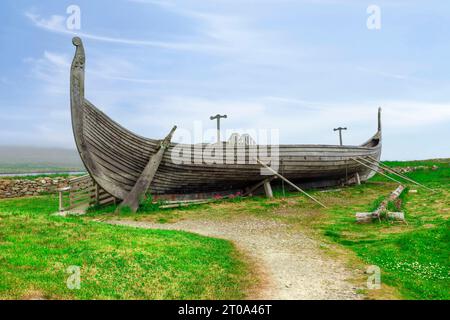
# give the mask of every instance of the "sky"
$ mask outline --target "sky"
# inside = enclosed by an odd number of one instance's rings
[[[1,45],[0,74],[0,145],[75,147],[70,121],[69,72],[74,49],[70,39],[76,34],[83,39],[86,52],[86,98],[125,127],[141,135],[153,138],[163,138],[175,124],[184,132],[201,126],[205,130],[215,128],[215,122],[208,117],[219,113],[228,115],[221,127],[228,132],[262,129],[278,129],[280,143],[319,144],[338,144],[338,135],[332,129],[342,125],[349,129],[343,133],[344,144],[362,144],[375,133],[377,108],[382,107],[383,133],[383,159],[402,160],[450,157],[450,1],[378,0],[201,0],[33,1],[2,0],[0,4],[0,41]],[[73,4],[80,9],[80,28],[73,24]],[[378,24],[376,28],[369,22],[375,17]],[[374,16],[373,5],[379,9],[379,15]]]

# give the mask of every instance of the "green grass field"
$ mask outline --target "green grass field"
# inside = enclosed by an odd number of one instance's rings
[[[354,217],[347,211],[351,207],[351,212],[368,211],[364,206],[357,205],[345,208],[335,207],[329,212],[329,217],[325,223],[321,222],[319,226],[325,235],[334,241],[350,248],[367,263],[376,265],[382,268],[384,282],[399,289],[403,297],[409,299],[450,299],[450,262],[449,258],[450,248],[450,224],[448,219],[450,214],[450,167],[448,163],[437,163],[439,169],[435,171],[427,169],[415,171],[407,175],[413,179],[435,189],[437,193],[432,193],[422,188],[417,188],[410,184],[410,189],[415,189],[418,193],[405,193],[402,199],[402,206],[401,210],[405,212],[407,224],[385,222],[366,225],[358,225],[354,223]],[[378,189],[374,186],[369,186],[369,191],[365,185],[361,190],[355,189],[353,193],[366,192]],[[429,162],[416,162],[412,165],[429,165]],[[377,176],[373,181],[382,181]],[[390,189],[396,188],[394,183]],[[385,195],[389,194],[387,189]]]
[[[354,213],[359,212],[367,212],[375,209],[378,203],[397,187],[395,183],[381,176],[376,176],[362,186],[345,187],[332,192],[313,191],[312,194],[328,205],[329,209],[321,209],[296,193],[289,193],[284,196],[280,190],[275,190],[276,199],[270,200],[260,197],[245,199],[226,200],[213,204],[170,210],[153,210],[136,215],[123,215],[122,219],[148,220],[156,222],[169,222],[188,217],[203,217],[208,219],[232,217],[237,215],[254,216],[279,220],[303,231],[311,232],[340,245],[354,252],[360,261],[368,265],[378,265],[382,270],[382,282],[398,291],[397,298],[414,299],[449,299],[450,278],[449,273],[450,232],[448,219],[450,212],[450,160],[429,161],[387,162],[392,166],[438,166],[438,170],[422,169],[406,174],[411,178],[436,190],[434,194],[425,189],[408,184],[410,190],[417,190],[417,194],[405,192],[402,196],[401,210],[405,212],[408,225],[383,221],[367,225],[356,224]],[[101,211],[101,216],[108,217],[115,208],[106,208]],[[366,291],[369,297],[386,298],[384,295]],[[94,212],[89,215],[98,216],[99,212]]]
[[[57,210],[57,198],[52,195],[31,198],[4,200],[0,201],[0,299],[185,299],[237,299],[243,297],[249,272],[231,243],[223,240],[208,238],[188,233],[171,231],[143,230],[109,225],[77,218],[68,218],[52,216]],[[79,266],[81,275],[81,289],[68,290],[66,282],[71,273],[66,273],[68,266]]]
[[[382,271],[382,290],[361,290],[368,298],[379,299],[393,298],[412,299],[449,299],[450,277],[450,232],[448,219],[450,212],[450,160],[421,162],[390,162],[395,166],[438,166],[437,171],[427,168],[408,173],[408,176],[436,190],[434,193],[408,183],[409,189],[418,192],[407,192],[402,197],[401,210],[405,212],[407,224],[384,221],[361,225],[355,223],[355,212],[371,211],[380,200],[396,188],[397,184],[378,176],[360,186],[345,187],[325,192],[316,189],[312,194],[328,205],[328,209],[321,208],[297,193],[282,194],[281,190],[275,190],[275,199],[258,197],[223,200],[210,204],[163,210],[151,205],[143,208],[136,214],[126,213],[119,216],[113,214],[115,207],[94,208],[84,217],[65,218],[50,216],[57,208],[57,200],[52,196],[0,201],[0,298],[18,298],[36,295],[49,298],[242,298],[251,282],[256,279],[249,264],[245,263],[229,242],[202,237],[180,232],[140,230],[103,224],[98,221],[114,218],[168,223],[183,219],[225,219],[253,217],[280,221],[289,225],[294,230],[307,233],[333,246],[329,253],[340,259],[348,260],[349,266],[363,270],[369,265],[378,265]],[[65,285],[66,269],[70,265],[81,265],[83,290],[68,290]]]

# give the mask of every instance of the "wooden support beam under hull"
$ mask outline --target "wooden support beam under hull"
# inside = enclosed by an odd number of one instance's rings
[[[264,182],[264,190],[267,198],[273,198],[273,193],[271,185],[269,179],[265,179]]]
[[[262,166],[280,178],[299,191],[304,194],[315,202],[322,206],[322,207],[327,208],[325,205],[315,198],[297,186],[280,174],[268,166],[258,159],[256,161]]]
[[[252,186],[246,189],[243,195],[244,197],[247,196],[252,196],[255,191],[262,186],[263,186],[266,181],[270,182],[269,183],[273,180],[277,178],[277,176],[275,175],[260,181]]]
[[[118,210],[125,207],[129,207],[133,212],[136,212],[143,197],[145,197],[145,194],[154,178],[159,166],[161,162],[165,151],[169,145],[174,132],[177,128],[175,125],[168,135],[161,143],[161,145],[157,153],[152,156],[141,174],[132,190],[128,194],[120,205],[117,209]]]

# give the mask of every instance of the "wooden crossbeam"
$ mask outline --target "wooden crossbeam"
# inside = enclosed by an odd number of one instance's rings
[[[132,189],[125,198],[119,206],[116,211],[118,211],[124,207],[128,207],[134,212],[136,212],[139,206],[140,201],[144,196],[150,185],[153,179],[162,160],[165,151],[168,147],[173,134],[177,127],[175,125],[165,139],[161,142],[159,150],[155,154],[151,156],[149,161]]]

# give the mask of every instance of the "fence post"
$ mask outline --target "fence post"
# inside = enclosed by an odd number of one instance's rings
[[[98,206],[99,204],[99,186],[96,182],[95,184],[95,205]]]
[[[63,208],[64,210],[63,205],[63,192],[60,188],[59,191],[59,210],[60,212],[64,211]]]

